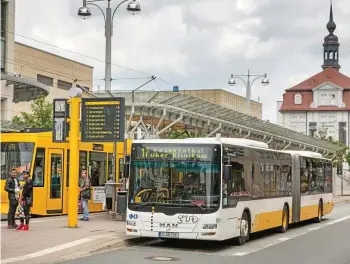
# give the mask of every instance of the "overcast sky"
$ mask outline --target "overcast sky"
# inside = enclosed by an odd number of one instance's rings
[[[125,12],[126,4],[117,10],[114,22],[114,34],[112,42],[112,63],[154,75],[178,86],[182,89],[220,88],[245,96],[245,88],[243,83],[238,81],[236,86],[232,87],[226,85],[230,74],[246,74],[249,67],[252,74],[268,74],[270,85],[266,87],[262,86],[259,81],[255,82],[252,89],[252,97],[263,103],[263,118],[276,122],[276,100],[282,100],[283,91],[308,77],[321,71],[323,60],[323,39],[328,33],[326,27],[329,17],[329,0],[149,0],[139,0],[143,11],[135,17]],[[104,60],[105,54],[104,21],[101,13],[96,7],[90,7],[94,16],[87,20],[80,19],[77,15],[78,8],[82,5],[83,0],[16,0],[16,34],[23,35],[67,49]],[[333,0],[334,19],[337,26],[335,33],[339,38],[341,72],[350,76],[350,7],[349,0]],[[23,38],[17,35],[16,40],[71,59],[94,66],[94,85],[103,87],[104,63]],[[139,73],[112,66],[112,78],[148,77]],[[118,80],[113,82],[113,89],[133,89],[147,80]],[[171,90],[172,86],[158,79],[143,90]],[[114,8],[120,0],[111,0]],[[106,3],[100,2],[103,8]]]

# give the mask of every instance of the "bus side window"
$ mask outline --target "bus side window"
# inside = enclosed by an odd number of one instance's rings
[[[44,177],[45,159],[45,148],[37,148],[36,157],[35,156],[34,167],[34,171],[32,181],[33,179],[33,185],[36,187],[43,187],[44,185]]]

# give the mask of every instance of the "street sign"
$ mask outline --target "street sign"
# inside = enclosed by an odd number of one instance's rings
[[[81,142],[120,142],[124,141],[125,123],[125,98],[82,98],[81,138]]]
[[[67,118],[69,115],[69,109],[68,100],[66,99],[54,99],[53,102],[53,142],[67,142],[67,138],[68,128]]]

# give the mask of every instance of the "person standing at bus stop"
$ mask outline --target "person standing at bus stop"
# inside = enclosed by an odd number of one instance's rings
[[[82,177],[80,183],[80,196],[82,204],[83,210],[83,218],[80,219],[87,222],[89,219],[89,215],[88,202],[91,197],[91,185],[90,180],[88,177],[87,171],[86,170],[82,170]]]
[[[21,222],[20,226],[15,230],[22,231],[28,231],[29,229],[30,209],[32,207],[33,203],[33,183],[31,179],[30,178],[29,171],[27,170],[23,172],[23,178],[25,182],[23,189],[22,195],[20,201],[24,213],[24,217],[20,217],[20,222]],[[25,219],[25,224],[24,222]]]
[[[11,175],[6,181],[5,187],[5,191],[8,192],[9,207],[8,214],[8,229],[14,229],[18,227],[18,226],[15,222],[15,215],[16,211],[19,201],[20,189],[21,187],[19,182],[17,178],[17,171],[14,167],[11,171]]]
[[[107,214],[112,211],[112,206],[113,192],[113,188],[115,188],[115,185],[113,185],[114,181],[113,179],[113,175],[110,175],[106,185],[105,186],[106,204],[107,210]]]

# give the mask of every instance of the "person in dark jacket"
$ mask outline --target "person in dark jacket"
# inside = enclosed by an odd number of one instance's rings
[[[11,171],[11,175],[6,181],[5,187],[5,191],[8,192],[9,207],[8,214],[8,229],[14,229],[18,227],[15,222],[15,215],[16,211],[19,201],[20,188],[21,188],[20,184],[17,178],[17,171],[14,167]]]
[[[22,195],[20,200],[21,206],[22,206],[24,215],[20,218],[21,223],[19,227],[15,230],[22,231],[28,231],[29,229],[30,209],[32,207],[33,203],[33,183],[31,179],[30,178],[29,171],[25,170],[27,171],[23,171],[23,178],[25,182],[23,189]],[[24,220],[25,218],[25,222],[24,224]]]

